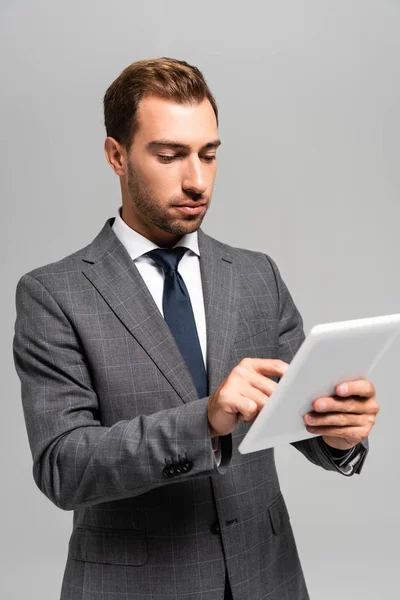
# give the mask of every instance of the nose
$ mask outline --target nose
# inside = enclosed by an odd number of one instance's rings
[[[188,157],[184,169],[182,181],[182,187],[185,192],[197,195],[202,195],[206,191],[207,187],[206,178],[204,170],[204,166],[199,158],[194,158]]]

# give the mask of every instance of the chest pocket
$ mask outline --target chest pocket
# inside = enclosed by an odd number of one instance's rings
[[[236,344],[257,336],[261,334],[269,335],[273,338],[274,330],[275,320],[261,316],[250,320],[240,320],[238,323],[236,336],[234,342]]]
[[[265,314],[255,315],[253,313],[250,318],[244,318],[243,313],[239,318],[235,338],[232,345],[232,361],[235,365],[243,358],[247,357],[252,358],[276,358],[278,336],[278,332],[276,319],[272,318]]]

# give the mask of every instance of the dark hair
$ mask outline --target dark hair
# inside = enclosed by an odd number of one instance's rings
[[[135,134],[139,127],[137,112],[139,103],[144,96],[153,95],[161,98],[170,99],[182,104],[202,102],[206,98],[210,101],[218,123],[218,110],[216,102],[200,70],[184,61],[163,57],[154,59],[144,60],[135,62],[128,66],[109,87],[104,96],[104,119],[107,136],[113,137],[129,151]]]

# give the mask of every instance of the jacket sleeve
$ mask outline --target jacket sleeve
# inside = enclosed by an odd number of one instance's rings
[[[13,347],[15,366],[20,379],[24,415],[33,461],[33,476],[38,487],[55,505],[65,510],[139,495],[156,487],[192,478],[225,472],[231,456],[230,435],[222,439],[222,459],[219,465],[215,459],[208,427],[206,398],[148,415],[140,415],[130,420],[119,421],[109,427],[102,426],[100,419],[100,403],[93,385],[87,359],[79,340],[79,334],[48,290],[34,277],[28,274],[21,278],[17,286],[16,303],[17,314]]]
[[[269,256],[265,255],[270,263],[274,273],[279,297],[279,358],[289,364],[305,339],[302,318],[285,283],[282,278],[276,264]],[[355,473],[360,473],[369,449],[368,437],[354,448],[342,455],[337,451],[330,449],[321,436],[311,438],[291,444],[301,452],[313,463],[322,467],[327,470],[335,471],[349,477]]]

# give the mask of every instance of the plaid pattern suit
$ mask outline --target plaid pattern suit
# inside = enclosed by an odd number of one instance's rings
[[[40,490],[59,508],[73,511],[73,523],[60,600],[222,600],[226,567],[235,600],[297,600],[309,598],[286,506],[280,490],[272,449],[243,456],[236,449],[250,425],[241,423],[230,436],[221,437],[222,461],[217,467],[208,430],[206,397],[198,399],[193,381],[172,336],[138,270],[112,230],[111,218],[91,245],[58,262],[39,268],[22,277],[17,286],[17,316],[14,341],[14,359],[21,382],[24,414],[33,460],[33,476]],[[215,391],[234,366],[244,357],[279,358],[289,363],[304,339],[302,320],[273,260],[262,253],[231,247],[208,236],[200,229],[198,235],[207,327],[207,367],[210,395]],[[292,444],[312,462],[328,470],[339,471],[318,437]],[[354,472],[360,471],[365,457]]]

